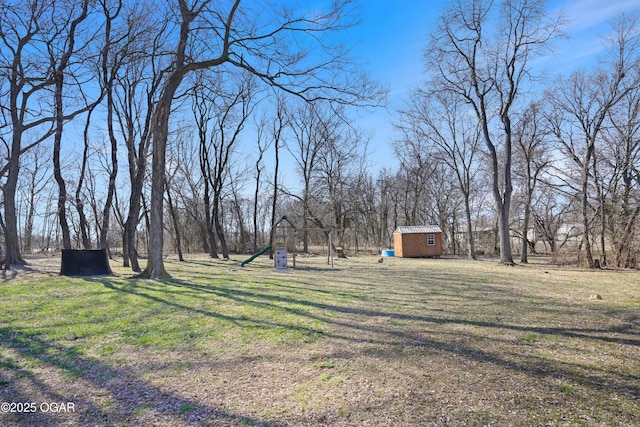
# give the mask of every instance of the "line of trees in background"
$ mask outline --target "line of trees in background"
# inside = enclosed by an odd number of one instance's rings
[[[561,77],[540,90],[532,84],[532,65],[561,34],[562,20],[548,15],[541,0],[452,0],[445,9],[425,48],[426,82],[409,94],[405,106],[394,114],[398,137],[393,143],[397,166],[375,170],[367,157],[370,136],[353,125],[357,107],[379,104],[384,92],[356,68],[336,34],[354,24],[357,12],[350,1],[336,2],[327,12],[243,8],[241,2],[177,1],[174,8],[124,0],[3,2],[0,11],[0,123],[1,234],[6,265],[24,263],[24,255],[67,248],[105,248],[135,271],[142,271],[138,256],[159,251],[161,264],[146,268],[150,277],[163,276],[162,251],[175,251],[182,260],[188,253],[205,252],[214,258],[255,251],[268,243],[271,225],[284,214],[302,228],[335,228],[335,244],[352,251],[376,251],[392,245],[392,232],[400,225],[438,224],[443,230],[448,252],[475,258],[480,251],[498,253],[504,263],[513,263],[512,245],[519,240],[516,252],[525,263],[531,251],[557,254],[572,243],[577,262],[591,267],[610,265],[635,268],[640,247],[638,224],[640,209],[640,58],[637,17],[622,16],[612,23],[612,39],[598,67]],[[314,243],[312,234],[304,233],[301,244],[306,252]]]
[[[261,98],[278,93],[299,103],[325,104],[338,115],[341,106],[379,105],[385,92],[354,65],[347,48],[338,35],[355,24],[358,10],[351,0],[337,0],[324,8],[302,9],[294,2],[276,7],[266,2],[177,0],[164,3],[115,0],[2,1],[0,19],[2,139],[5,163],[1,165],[3,217],[1,221],[7,265],[24,263],[24,241],[21,237],[18,184],[28,153],[43,155],[41,147],[49,147],[53,161],[42,173],[51,173],[56,183],[55,228],[62,248],[69,249],[77,245],[92,247],[91,224],[95,224],[99,233],[98,246],[109,248],[108,233],[113,229],[112,213],[122,229],[124,263],[139,271],[136,237],[143,217],[148,235],[148,261],[142,277],[166,276],[163,263],[165,226],[172,223],[178,247],[182,247],[178,195],[171,187],[178,183],[179,159],[166,157],[169,150],[189,161],[192,122],[197,123],[201,179],[194,182],[205,187],[204,210],[210,253],[217,256],[218,244],[224,257],[229,255],[221,211],[228,184],[238,192],[240,184],[232,177],[233,159],[241,135]],[[118,184],[121,147],[126,147],[129,176],[126,185]],[[190,98],[197,104],[193,109],[193,120],[186,120]],[[28,196],[35,200],[37,193],[35,184]],[[85,207],[88,202],[94,211],[92,219]],[[35,208],[27,219],[30,224],[36,213]],[[78,171],[66,163],[80,163]],[[79,149],[79,139],[84,138],[84,149]],[[129,194],[116,190],[129,187]]]

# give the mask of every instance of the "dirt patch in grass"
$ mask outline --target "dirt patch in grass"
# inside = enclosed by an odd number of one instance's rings
[[[166,260],[173,279],[162,281],[131,280],[128,272],[112,264],[116,277],[59,278],[56,261],[34,260],[29,270],[21,270],[1,284],[0,297],[4,305],[0,320],[0,401],[37,403],[35,413],[7,412],[0,414],[1,425],[178,425],[251,426],[526,425],[637,425],[640,408],[640,289],[635,271],[591,271],[552,266],[542,261],[525,266],[507,267],[490,260],[471,262],[455,259],[411,259],[359,257],[338,261],[332,270],[323,257],[298,259],[296,271],[277,273],[263,256],[242,269],[238,260],[221,261],[200,257],[182,263]],[[73,403],[73,411],[54,411],[41,404],[50,402]],[[602,295],[603,300],[590,300],[592,294]]]

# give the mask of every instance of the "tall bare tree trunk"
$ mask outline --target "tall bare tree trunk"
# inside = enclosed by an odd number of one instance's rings
[[[584,246],[586,261],[589,268],[594,268],[595,265],[592,252],[592,246],[590,237],[591,223],[589,215],[589,172],[588,170],[590,162],[589,160],[593,152],[593,145],[589,144],[587,148],[587,160],[583,166],[581,187],[581,207],[583,231],[582,240],[582,246]]]
[[[176,249],[179,257],[179,261],[183,262],[184,260],[182,251],[182,247],[180,229],[178,221],[177,213],[171,197],[171,192],[170,187],[171,186],[167,185],[166,191],[169,210],[171,216],[175,234],[176,238]]]
[[[528,263],[528,255],[529,243],[528,230],[530,222],[531,208],[530,204],[531,204],[530,196],[531,195],[527,194],[524,208],[523,225],[521,247],[521,257],[520,261],[525,264]]]
[[[55,122],[54,145],[53,157],[54,169],[54,176],[59,188],[58,203],[58,211],[59,221],[62,233],[64,249],[71,249],[71,239],[69,226],[67,221],[66,208],[66,201],[67,197],[66,184],[61,174],[60,153],[64,122],[65,121],[63,105],[64,75],[74,52],[75,40],[77,26],[86,19],[88,12],[88,0],[83,0],[81,14],[71,22],[66,43],[66,51],[64,51],[57,66],[54,71],[54,112]],[[55,60],[51,58],[52,63]]]
[[[146,162],[145,157],[140,157],[137,162],[138,168],[131,183],[131,190],[128,215],[124,226],[125,230],[125,237],[126,255],[130,262],[132,271],[137,272],[141,272],[138,257],[136,241],[136,231],[139,221],[142,193],[143,182],[146,169]]]
[[[91,242],[88,231],[88,223],[84,208],[84,203],[82,197],[82,189],[86,173],[89,147],[89,131],[92,109],[88,113],[84,131],[84,146],[82,158],[81,168],[76,189],[75,197],[76,205],[76,209],[78,213],[79,226],[81,234],[84,249],[91,249]]]
[[[274,148],[274,180],[271,213],[269,244],[273,244],[273,237],[271,231],[276,222],[276,213],[278,196],[279,160],[280,141],[285,121],[284,120],[284,103],[279,100],[277,108],[277,125],[274,124],[273,132]],[[273,248],[269,253],[270,260],[274,258],[274,251]]]
[[[152,143],[152,176],[151,195],[149,253],[147,265],[144,271],[138,276],[153,279],[169,277],[165,269],[163,259],[163,243],[164,239],[163,210],[165,183],[166,149],[169,130],[169,122],[173,98],[186,72],[184,68],[187,44],[189,37],[191,23],[198,15],[189,9],[185,0],[179,0],[179,5],[181,16],[179,41],[175,53],[172,71],[167,77],[159,99],[156,105],[153,118],[151,131]]]
[[[3,197],[5,216],[6,263],[9,265],[15,264],[24,266],[25,262],[20,251],[20,244],[18,234],[17,214],[15,199],[20,164],[19,157],[21,149],[22,126],[17,122],[17,116],[13,123],[12,147],[9,159],[7,179],[3,188]],[[10,114],[14,115],[13,108]]]
[[[112,34],[112,22],[120,13],[122,6],[122,1],[118,1],[118,6],[112,15],[110,14],[106,4],[103,4],[103,10],[105,18],[105,46],[102,59],[102,75],[105,87],[104,89],[107,99],[107,122],[108,134],[111,145],[111,167],[108,184],[107,195],[102,213],[102,225],[99,238],[99,246],[109,252],[108,239],[108,234],[110,227],[110,218],[116,187],[115,189],[118,169],[117,142],[113,126],[115,105],[113,89],[113,84],[116,78],[117,70],[120,64],[115,62],[109,63],[112,44],[111,36]]]
[[[474,237],[471,210],[469,197],[468,193],[464,195],[465,213],[465,217],[467,224],[467,229],[468,253],[467,255],[469,260],[476,260],[475,245],[475,241]],[[454,243],[455,246],[455,240]]]
[[[258,201],[260,185],[260,178],[262,170],[259,165],[259,160],[256,164],[256,183],[253,202],[253,251],[254,253],[258,251],[258,236],[259,232],[258,227]]]
[[[211,209],[210,193],[209,188],[209,184],[205,181],[205,186],[204,195],[205,201],[204,205],[205,211],[205,218],[210,252],[209,254],[211,258],[218,258],[218,248],[215,229],[214,224],[214,220]]]
[[[220,243],[220,247],[222,254],[223,259],[229,259],[229,253],[224,232],[222,220],[222,212],[220,206],[220,196],[216,191],[213,198],[213,217],[215,230],[217,238]]]
[[[255,178],[255,188],[253,200],[253,251],[254,253],[258,251],[258,236],[259,232],[258,219],[258,203],[261,178],[263,170],[262,161],[265,152],[268,148],[269,144],[262,145],[259,136],[258,145],[258,158],[255,164],[256,175]],[[264,132],[264,122],[261,124],[260,135]]]
[[[67,221],[66,206],[67,195],[65,182],[61,172],[60,153],[64,121],[63,116],[62,96],[63,86],[63,70],[56,71],[55,98],[56,129],[54,136],[53,158],[54,172],[54,177],[58,187],[57,211],[63,240],[63,249],[72,249],[69,225]]]
[[[1,213],[0,214],[0,230],[5,237],[5,253],[8,252],[8,244],[6,238],[6,226]],[[0,269],[6,270],[10,270],[10,268],[11,264],[8,262],[8,258],[7,259],[6,255],[2,261],[3,261],[2,265],[0,265]],[[2,252],[1,249],[0,247],[0,252]]]
[[[152,134],[152,174],[151,193],[149,253],[147,266],[144,271],[140,273],[140,277],[153,278],[159,278],[170,277],[164,268],[163,255],[164,240],[163,207],[165,184],[166,146],[168,135],[168,129],[171,106],[174,95],[182,79],[181,74],[174,72],[168,79],[155,111]]]

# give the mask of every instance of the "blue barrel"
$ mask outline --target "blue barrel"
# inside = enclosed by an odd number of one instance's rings
[[[382,251],[381,255],[385,257],[394,257],[394,250],[382,250]]]

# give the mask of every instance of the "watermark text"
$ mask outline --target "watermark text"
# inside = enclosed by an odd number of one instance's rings
[[[0,413],[34,413],[38,412],[47,413],[74,413],[76,410],[76,406],[74,402],[2,402],[0,405]]]

